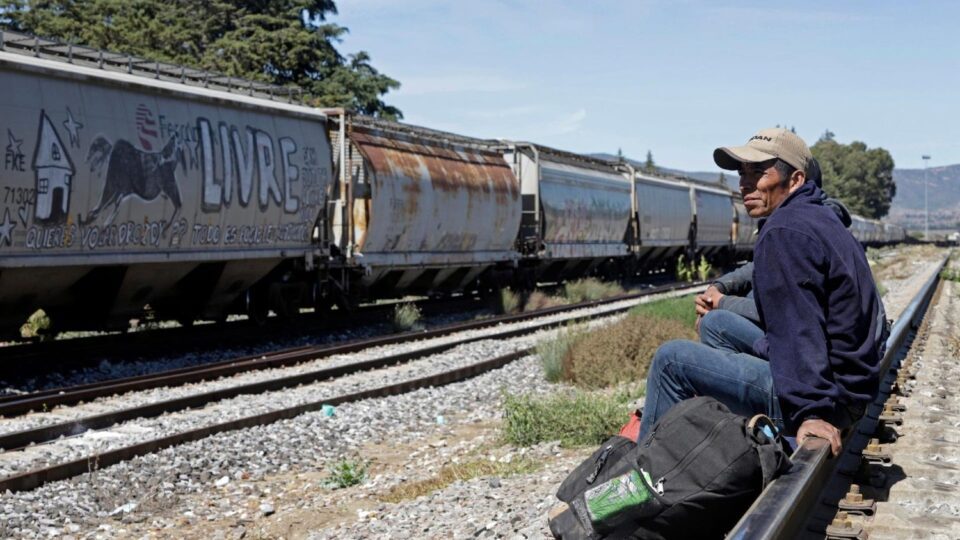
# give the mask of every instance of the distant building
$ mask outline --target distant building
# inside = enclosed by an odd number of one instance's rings
[[[71,184],[75,169],[71,159],[57,132],[45,111],[41,111],[41,115],[38,140],[32,166],[35,172],[36,190],[35,221],[43,223],[59,224],[64,222],[69,212]]]

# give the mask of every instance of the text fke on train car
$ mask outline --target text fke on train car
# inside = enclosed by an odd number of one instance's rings
[[[518,257],[514,247],[520,221],[520,189],[518,181],[500,155],[492,149],[491,142],[412,126],[352,115],[331,116],[331,135],[335,160],[346,163],[332,197],[331,236],[333,245],[347,256],[347,263],[363,270],[352,284],[384,293],[405,290],[455,290],[466,285],[493,265],[515,266]],[[355,290],[352,285],[340,283],[342,289]]]
[[[541,280],[573,273],[581,274],[608,259],[628,256],[629,249],[625,239],[631,213],[631,185],[611,163],[527,143],[508,143],[505,149],[505,158],[521,180],[524,216],[520,241],[523,254],[540,259],[541,268],[538,273]]]
[[[0,196],[0,310],[3,327],[20,322],[35,309],[44,308],[55,319],[101,323],[107,319],[124,320],[141,312],[145,304],[175,317],[216,316],[252,285],[289,259],[302,259],[312,252],[311,234],[333,174],[324,115],[307,108],[115,71],[4,52],[0,54],[0,82],[7,91],[0,107],[0,131],[6,139]]]

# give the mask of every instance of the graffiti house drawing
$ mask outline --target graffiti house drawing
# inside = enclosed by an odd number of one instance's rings
[[[44,111],[41,112],[39,135],[32,166],[35,172],[36,184],[36,194],[35,217],[36,221],[46,223],[63,223],[68,215],[71,189],[71,181],[75,171],[73,163],[51,121]]]

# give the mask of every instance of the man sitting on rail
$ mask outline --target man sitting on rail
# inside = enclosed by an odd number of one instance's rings
[[[750,262],[718,278],[704,292],[695,297],[695,308],[698,316],[697,327],[701,343],[719,349],[735,352],[752,353],[754,343],[763,336],[763,328],[753,295],[753,263]],[[852,218],[847,208],[839,200],[828,197],[825,192],[821,192],[821,199],[825,207],[830,208],[845,227],[849,228],[852,223]],[[819,164],[815,158],[810,160],[807,169],[808,182],[813,181],[818,188],[822,188],[822,176]],[[887,324],[885,312],[882,305],[877,317],[884,330],[877,338],[882,351],[885,344]],[[761,219],[759,223],[760,228],[766,219]]]
[[[858,420],[878,392],[880,355],[878,345],[880,300],[862,247],[821,199],[821,191],[805,174],[812,155],[803,140],[787,130],[778,128],[759,131],[744,146],[717,148],[713,157],[721,168],[740,171],[740,187],[748,214],[755,218],[767,217],[756,244],[753,277],[755,300],[765,334],[753,344],[752,353],[735,353],[684,340],[671,341],[659,347],[649,371],[643,421],[639,435],[641,440],[672,405],[696,395],[710,395],[741,415],[766,414],[799,443],[812,436],[827,439],[836,455],[842,446],[840,432]]]

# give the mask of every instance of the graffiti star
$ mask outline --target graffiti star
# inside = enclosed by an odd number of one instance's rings
[[[12,233],[16,226],[16,222],[11,219],[9,208],[5,208],[3,221],[0,225],[0,245],[4,244],[7,246],[12,246]]]
[[[8,145],[6,148],[7,152],[15,155],[22,154],[21,147],[23,140],[21,139],[17,139],[10,129],[8,129]]]
[[[70,144],[79,148],[79,136],[78,132],[84,125],[75,120],[69,107],[67,107],[67,112],[68,118],[63,124],[69,135]]]

